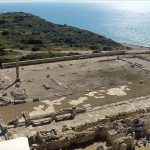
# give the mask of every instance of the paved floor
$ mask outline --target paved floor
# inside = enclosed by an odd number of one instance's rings
[[[147,70],[148,71],[150,71],[150,61],[143,60],[139,58],[122,58],[122,60],[126,60],[124,61],[129,62],[134,64],[137,63],[135,64],[140,64],[142,67],[143,68]]]

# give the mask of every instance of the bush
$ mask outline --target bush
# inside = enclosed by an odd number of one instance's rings
[[[127,46],[126,48],[127,50],[131,50],[132,48]]]
[[[14,62],[16,60],[12,58],[0,58],[0,67],[2,67],[1,64],[3,63]]]
[[[95,50],[91,53],[101,53],[101,51],[99,50]]]
[[[32,48],[32,51],[39,51],[40,49],[40,47],[36,46]]]
[[[58,52],[56,53],[49,52],[47,53],[41,53],[31,54],[26,56],[22,56],[20,59],[21,61],[28,60],[41,59],[47,58],[60,57],[66,55],[63,53]]]
[[[23,46],[21,46],[20,49],[22,50],[26,47]]]
[[[0,25],[2,25],[6,23],[6,21],[4,20],[0,20]]]
[[[4,31],[0,34],[4,35],[2,36],[9,35],[9,32],[8,31]]]
[[[65,55],[69,56],[76,55],[82,55],[78,52],[70,52]]]
[[[43,43],[42,40],[36,39],[28,39],[26,40],[25,40],[20,41],[26,44],[42,44]]]
[[[113,48],[109,46],[106,46],[104,47],[103,48],[104,51],[109,51],[113,50]]]
[[[6,52],[3,47],[0,47],[0,56],[6,55]]]
[[[94,45],[91,45],[89,48],[93,50],[99,49],[98,48],[98,46]]]

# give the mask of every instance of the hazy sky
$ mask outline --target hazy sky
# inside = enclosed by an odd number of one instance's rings
[[[103,0],[0,0],[0,2],[93,2],[106,1],[107,0]],[[127,0],[115,0],[118,1],[127,1]],[[114,1],[112,0],[108,0],[107,1]],[[129,0],[128,1],[132,1],[133,0]],[[143,0],[139,0],[137,1],[141,1]],[[146,0],[148,1],[150,0]]]

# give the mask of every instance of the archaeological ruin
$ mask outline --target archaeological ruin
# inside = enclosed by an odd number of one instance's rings
[[[99,54],[85,54],[78,56],[70,56],[59,58],[20,62],[19,62],[17,57],[16,62],[12,63],[2,64],[2,69],[0,69],[0,141],[4,141],[20,137],[27,137],[29,144],[31,150],[110,150],[146,150],[150,149],[150,64],[150,55],[147,51],[140,53],[133,52],[120,51],[116,52],[107,52]]]

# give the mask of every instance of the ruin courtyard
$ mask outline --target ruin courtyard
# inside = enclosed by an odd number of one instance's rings
[[[33,65],[19,67],[19,81],[16,82],[16,67],[0,69],[0,117],[4,125],[0,128],[7,128],[7,134],[1,136],[0,141],[4,141],[6,137],[10,139],[23,136],[29,137],[30,145],[39,150],[54,149],[58,149],[57,145],[50,141],[51,145],[45,143],[45,147],[37,142],[36,138],[40,139],[43,135],[46,131],[54,134],[56,129],[59,134],[55,137],[55,141],[59,140],[58,135],[64,136],[76,132],[83,132],[91,134],[86,140],[80,143],[86,143],[85,145],[75,146],[77,145],[71,143],[78,143],[77,139],[70,143],[71,146],[69,149],[102,150],[112,146],[114,150],[124,150],[128,147],[137,149],[149,147],[147,134],[144,132],[150,129],[149,113],[150,107],[150,54],[138,54],[134,55],[128,54],[129,55],[113,56],[108,56],[57,62]],[[138,135],[135,128],[133,132],[126,130],[133,124],[139,124],[143,118],[147,118],[146,129],[144,124],[142,130]],[[93,130],[93,127],[102,132],[101,136],[96,132],[96,129],[91,133],[87,127],[86,129],[87,123]],[[118,147],[120,138],[123,138],[123,142]],[[141,135],[141,140],[136,140],[139,135]],[[110,117],[120,114],[118,118]],[[99,140],[92,137],[100,136]],[[110,127],[106,131],[106,125]],[[121,136],[117,134],[119,129]],[[107,135],[107,140],[101,140],[106,137]],[[62,149],[67,147],[62,145]],[[127,115],[122,115],[121,113],[125,113]],[[105,127],[106,133],[103,132]],[[147,137],[147,141],[143,139]],[[109,146],[105,143],[109,142]],[[117,136],[114,136],[114,131]],[[136,123],[134,119],[138,120]],[[102,129],[102,125],[104,125],[103,130]],[[101,123],[101,129],[99,126]],[[145,147],[145,141],[147,142]],[[67,142],[66,145],[70,145]]]

